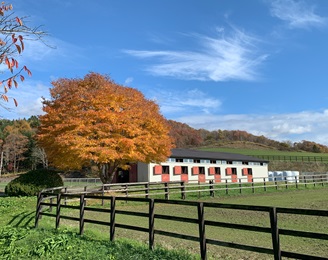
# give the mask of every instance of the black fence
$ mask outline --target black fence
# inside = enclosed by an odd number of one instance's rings
[[[328,163],[328,156],[297,156],[279,155],[248,155],[254,157],[270,161],[277,161],[296,162],[317,162]]]
[[[90,223],[109,227],[109,239],[114,242],[116,229],[119,228],[144,232],[148,234],[149,249],[153,250],[156,239],[156,235],[160,235],[198,242],[199,246],[201,259],[207,259],[207,245],[214,245],[273,255],[275,260],[284,257],[303,259],[328,259],[324,257],[309,255],[283,250],[281,249],[280,240],[281,235],[314,239],[319,240],[328,240],[328,233],[321,233],[287,229],[278,227],[278,214],[291,214],[328,217],[328,210],[298,209],[274,207],[242,205],[174,200],[105,196],[81,194],[56,194],[49,192],[41,192],[38,196],[35,223],[35,227],[37,227],[42,216],[47,216],[55,219],[55,227],[58,228],[62,219],[79,222],[79,233],[83,236],[85,223]],[[258,232],[271,234],[271,247],[268,248],[222,241],[217,239],[207,239],[205,229],[212,227],[222,227],[224,228]],[[268,213],[269,226],[265,227],[241,224],[227,223],[211,219],[206,219],[205,208],[215,208],[237,210],[250,211],[262,213],[264,212]],[[157,229],[155,223],[157,219],[194,224],[198,226],[198,236],[193,236],[177,232],[173,232],[161,229]],[[197,208],[197,213],[194,218],[182,217],[160,214],[156,214],[155,210],[156,206],[161,204],[168,204],[175,205],[178,211],[179,207],[186,206]],[[148,212],[134,212],[117,209],[116,205],[116,201],[130,201],[148,203]],[[147,218],[148,222],[148,227],[142,227],[125,223],[116,223],[116,216],[118,214],[143,218]],[[106,213],[108,214],[108,221],[104,221],[84,217],[87,211]],[[109,208],[98,206],[87,207],[86,203],[86,199],[92,199],[109,201]],[[68,197],[79,200],[79,205],[67,205],[63,204],[62,197]],[[65,215],[61,211],[65,208],[79,213],[77,217]],[[55,214],[48,208],[52,209],[55,208]]]

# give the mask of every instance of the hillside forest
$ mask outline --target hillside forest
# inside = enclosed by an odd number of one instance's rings
[[[272,149],[284,151],[302,151],[320,153],[328,153],[328,147],[324,145],[309,141],[304,140],[300,142],[293,143],[289,141],[281,142],[269,139],[264,136],[255,136],[245,131],[237,130],[223,130],[219,129],[214,131],[210,131],[203,129],[195,129],[186,124],[171,120],[167,120],[171,129],[170,134],[174,141],[176,148],[221,147],[219,146],[232,147],[237,144],[242,144],[248,148],[254,147],[264,149]],[[39,120],[37,116],[32,116],[27,119],[10,120],[6,119],[0,119],[0,174],[15,173],[40,168],[48,168],[48,160],[45,152],[43,148],[39,146],[35,138],[40,124]]]

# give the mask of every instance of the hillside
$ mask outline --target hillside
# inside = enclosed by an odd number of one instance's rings
[[[324,162],[320,162],[320,159],[314,162],[309,161],[281,160],[275,160],[269,159],[269,171],[276,171],[293,170],[303,172],[328,172],[328,147],[326,146],[309,141],[304,140],[298,143],[286,142],[280,142],[261,136],[255,136],[244,131],[236,130],[231,131],[223,130],[210,131],[202,129],[197,130],[185,124],[170,120],[169,119],[169,124],[171,127],[171,135],[177,148],[189,148],[213,151],[218,151],[235,153],[239,153],[247,155],[256,156],[261,155],[274,156],[302,158],[302,157],[319,158],[324,158]]]
[[[293,143],[290,141],[279,142],[268,138],[264,136],[257,136],[241,130],[221,130],[221,129],[210,131],[203,129],[195,129],[186,124],[178,122],[172,120],[168,120],[168,123],[171,129],[170,134],[174,141],[176,148],[185,148],[208,147],[233,148],[244,149],[253,149],[270,150],[302,152],[321,153],[328,153],[328,148],[327,146],[310,141],[305,140]]]
[[[245,141],[219,141],[215,142],[210,142],[209,144],[201,145],[200,148],[220,148],[239,149],[243,149],[260,150],[264,150],[262,151],[269,150],[278,150],[274,147],[272,147],[264,144],[251,142]]]

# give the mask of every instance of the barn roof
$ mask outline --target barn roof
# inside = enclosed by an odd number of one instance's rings
[[[222,152],[217,152],[205,151],[189,149],[172,149],[170,158],[181,158],[200,159],[221,160],[232,161],[263,162],[268,162],[268,160],[261,159],[256,157],[239,154]]]

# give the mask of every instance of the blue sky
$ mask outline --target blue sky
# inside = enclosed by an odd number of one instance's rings
[[[71,0],[46,0],[42,1],[28,0],[12,0],[16,16],[28,16],[29,26],[44,25],[43,29],[50,34],[44,41],[57,48],[50,48],[40,42],[26,41],[26,50],[19,59],[20,64],[28,66],[34,75],[8,94],[18,100],[19,106],[10,112],[1,109],[2,118],[15,119],[41,114],[40,96],[48,97],[51,81],[60,78],[81,78],[90,71],[110,75],[117,83],[138,89],[148,98],[157,101],[165,118],[185,123],[197,129],[202,128],[210,130],[244,130],[256,135],[262,135],[276,140],[297,142],[307,140],[328,145],[328,10],[328,1],[322,0],[247,0],[209,0],[205,1],[187,0],[124,0],[120,1],[106,0],[91,1]]]

